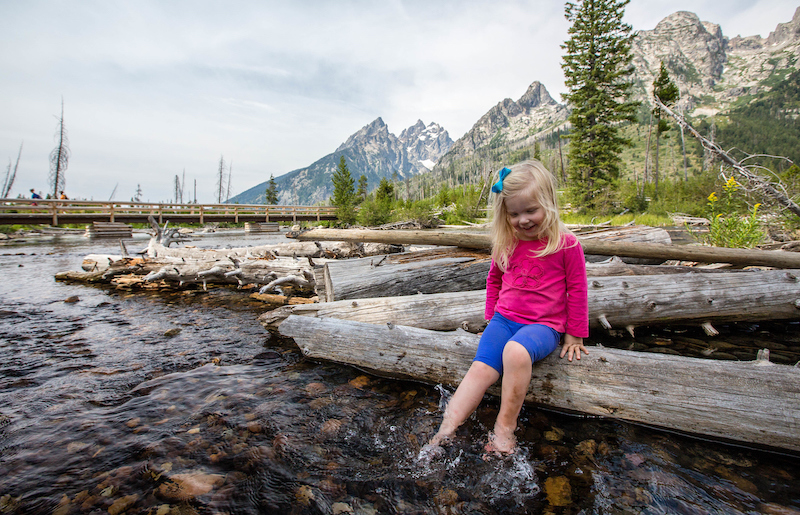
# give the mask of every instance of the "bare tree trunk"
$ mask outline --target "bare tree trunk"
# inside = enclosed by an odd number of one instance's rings
[[[658,127],[660,123],[660,117],[657,117],[656,124],[657,124],[655,140],[655,145],[656,147],[654,157],[654,171],[653,175],[654,183],[654,191],[653,198],[656,199],[658,198],[659,172],[660,138],[661,134]]]
[[[16,162],[12,172],[10,160],[8,170],[4,184],[1,197],[4,198],[8,198],[15,179],[18,167],[20,161],[23,144],[21,143]]]
[[[650,115],[650,120],[648,126],[648,135],[646,147],[646,156],[644,168],[643,181],[643,187],[647,183],[649,179],[648,174],[649,164],[650,142],[652,127],[652,112]]]
[[[680,131],[681,137],[681,144],[683,160],[684,177],[684,181],[688,181],[688,164],[687,160],[686,151],[684,131],[684,127],[679,124]],[[681,112],[681,117],[683,114]]]
[[[64,123],[64,104],[62,99],[62,109],[57,132],[58,146],[50,153],[50,178],[52,182],[53,191],[52,198],[58,198],[58,192],[64,189],[65,183],[65,172],[67,168],[70,153],[69,148],[69,143]]]

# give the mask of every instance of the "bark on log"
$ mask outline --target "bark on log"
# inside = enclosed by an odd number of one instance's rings
[[[303,257],[336,259],[358,257],[401,252],[403,248],[387,243],[364,243],[349,241],[329,241],[323,242],[302,241],[278,244],[224,249],[205,249],[188,246],[177,248],[166,247],[157,243],[151,243],[149,248],[152,249],[151,257],[177,257],[190,259],[217,260],[232,258],[243,259],[247,258],[280,257]]]
[[[702,262],[709,263],[730,263],[735,265],[756,266],[764,266],[780,268],[800,268],[800,254],[778,250],[772,251],[749,249],[737,249],[688,245],[668,245],[648,243],[610,242],[591,239],[580,239],[585,254]],[[490,237],[485,234],[455,233],[436,231],[386,231],[323,229],[314,229],[295,236],[301,240],[335,240],[389,242],[401,244],[452,245],[468,248],[481,249],[490,248]]]
[[[322,277],[317,283],[325,286],[318,289],[319,296],[327,302],[349,299],[411,295],[422,293],[438,293],[484,289],[490,264],[488,251],[471,251],[449,247],[436,249],[377,257],[327,262],[322,268]],[[587,263],[587,274],[591,276],[610,275],[644,275],[678,273],[706,269],[681,266],[628,265],[615,257],[605,263]]]
[[[800,270],[752,270],[705,274],[690,272],[680,275],[588,277],[588,286],[590,326],[594,332],[601,329],[624,328],[631,332],[638,326],[668,324],[707,324],[726,321],[755,321],[797,319],[800,312]],[[278,309],[261,315],[258,320],[268,329],[275,329],[290,314],[318,317],[326,317],[374,323],[389,323],[435,330],[450,330],[461,328],[473,332],[481,331],[484,325],[485,290],[378,298],[365,298]]]
[[[485,288],[490,261],[487,253],[452,249],[445,249],[328,262],[323,266],[324,297],[327,302],[353,298],[384,297],[424,293],[438,293],[464,291]]]
[[[590,354],[570,363],[555,353],[534,365],[531,383],[526,398],[527,402],[559,409],[618,419],[683,432],[762,446],[800,451],[800,401],[800,369],[766,361],[742,362],[718,361],[650,353],[641,353],[590,346]],[[477,346],[478,337],[464,331],[446,333],[396,325],[381,325],[339,320],[291,316],[281,325],[280,334],[293,338],[307,358],[343,363],[384,376],[411,379],[433,384],[457,385],[470,365]],[[500,392],[495,385],[489,392],[497,396]]]
[[[98,255],[88,255],[84,260],[82,266],[90,275],[71,273],[58,274],[56,279],[68,281],[99,282],[114,283],[116,277],[123,275],[137,276],[146,282],[160,280],[166,281],[173,286],[182,287],[188,284],[203,284],[204,288],[210,283],[245,285],[268,285],[277,281],[286,282],[286,278],[296,277],[293,286],[293,292],[313,290],[313,283],[306,284],[309,279],[314,279],[313,266],[309,258],[280,257],[239,260],[235,258],[220,260],[209,260],[173,257],[147,258],[124,258],[120,256]],[[125,286],[134,287],[140,282],[134,278],[124,280]]]

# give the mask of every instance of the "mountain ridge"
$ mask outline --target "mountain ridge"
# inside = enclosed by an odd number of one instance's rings
[[[333,152],[322,157],[307,167],[293,170],[274,179],[278,190],[278,205],[311,205],[324,202],[334,193],[331,178],[338,165],[341,157],[345,157],[349,171],[356,181],[362,174],[367,178],[369,191],[376,188],[382,178],[406,179],[430,170],[435,162],[449,149],[453,142],[446,130],[434,121],[426,125],[421,119],[402,131],[399,137],[391,133],[382,118],[378,117],[351,135]],[[265,203],[267,180],[229,199],[228,203],[256,204]]]
[[[550,138],[554,145],[567,126],[569,107],[554,100],[541,82],[535,80],[518,100],[503,99],[483,115],[464,135],[454,142],[443,128],[434,123],[426,125],[421,121],[402,131],[399,138],[390,133],[380,117],[353,134],[332,153],[321,158],[310,165],[275,178],[279,193],[279,205],[326,202],[332,192],[330,177],[343,155],[353,176],[367,175],[370,191],[376,187],[381,178],[412,179],[432,169],[434,177],[427,181],[429,188],[444,177],[474,180],[484,173],[490,162],[503,161],[509,153],[520,152],[528,155],[536,143]],[[725,37],[721,25],[701,20],[694,12],[678,11],[665,17],[653,29],[636,31],[632,45],[634,73],[633,99],[642,101],[645,107],[651,104],[652,84],[662,61],[682,94],[677,108],[690,116],[714,116],[770,88],[797,70],[800,63],[800,6],[790,21],[778,24],[768,36]],[[229,202],[264,203],[266,181],[232,198]]]

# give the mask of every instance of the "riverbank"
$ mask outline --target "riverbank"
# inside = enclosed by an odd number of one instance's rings
[[[4,358],[0,363],[0,509],[9,514],[110,512],[136,514],[233,513],[456,513],[795,513],[800,511],[800,465],[795,457],[704,441],[611,420],[569,416],[526,407],[521,414],[520,453],[507,460],[482,460],[484,442],[499,405],[488,399],[464,426],[441,459],[424,468],[414,460],[421,445],[436,431],[449,390],[410,382],[385,380],[346,366],[318,363],[304,358],[295,343],[270,336],[256,320],[266,307],[233,286],[165,293],[116,291],[53,281],[56,271],[78,270],[84,255],[119,252],[118,241],[91,241],[75,234],[17,243],[0,250],[0,345]],[[798,337],[794,327],[744,326],[719,326],[724,342],[740,337],[758,347]],[[201,248],[247,247],[287,241],[284,235],[247,235],[243,233],[209,234],[190,243]],[[657,350],[667,339],[687,345],[703,337],[691,329],[675,328],[669,332],[640,331],[636,339]]]

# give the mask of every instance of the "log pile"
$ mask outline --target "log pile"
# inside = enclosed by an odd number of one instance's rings
[[[124,223],[114,222],[100,222],[94,221],[91,225],[87,225],[85,229],[85,236],[92,238],[100,237],[119,238],[132,238],[132,226]]]
[[[225,249],[169,248],[169,235],[163,231],[149,243],[146,257],[113,256],[86,256],[83,272],[60,273],[56,279],[108,283],[121,287],[207,287],[210,283],[234,285],[274,308],[258,318],[267,329],[293,339],[307,357],[353,365],[383,375],[456,386],[470,364],[483,320],[486,275],[489,267],[488,240],[484,234],[435,233],[423,231],[345,231],[316,229],[300,235],[300,241],[277,246]],[[796,429],[800,426],[800,368],[770,363],[766,351],[753,363],[736,363],[607,349],[597,346],[580,363],[568,363],[553,356],[536,365],[527,400],[532,403],[748,443],[799,451]],[[712,323],[733,320],[797,320],[800,309],[800,255],[783,251],[746,251],[654,243],[649,239],[637,242],[609,230],[605,239],[601,232],[578,234],[586,253],[655,259],[714,263],[719,260],[749,269],[672,265],[636,265],[614,258],[601,263],[587,263],[590,323],[595,342],[610,331],[633,330],[641,325],[702,324],[708,334],[715,334]]]
[[[479,338],[472,333],[483,330],[484,286],[489,262],[481,235],[446,235],[445,243],[477,250],[438,248],[426,251],[324,264],[319,298],[329,302],[277,308],[258,317],[264,326],[293,339],[308,358],[349,364],[381,375],[456,386],[470,365]],[[568,411],[603,416],[753,445],[800,451],[796,430],[800,421],[800,368],[770,363],[766,348],[755,362],[731,362],[591,347],[589,356],[572,364],[553,355],[535,365],[526,402]],[[660,265],[632,265],[615,258],[606,263],[587,264],[591,329],[599,341],[607,331],[623,327],[632,333],[640,325],[700,323],[709,335],[716,334],[712,321],[797,319],[800,311],[800,259],[790,252],[740,251],[736,249],[672,248],[664,255],[652,254],[652,248],[669,247],[665,244],[580,238],[586,253],[608,254],[613,250],[648,258],[715,262],[718,257],[741,266],[756,265],[761,268],[742,270]],[[408,234],[380,236],[364,231],[358,236],[374,241],[431,244],[432,240]],[[314,230],[315,236],[345,239],[342,233]]]
[[[245,222],[244,228],[246,233],[276,233],[280,232],[280,227],[278,222],[257,222],[253,223],[249,222]]]

